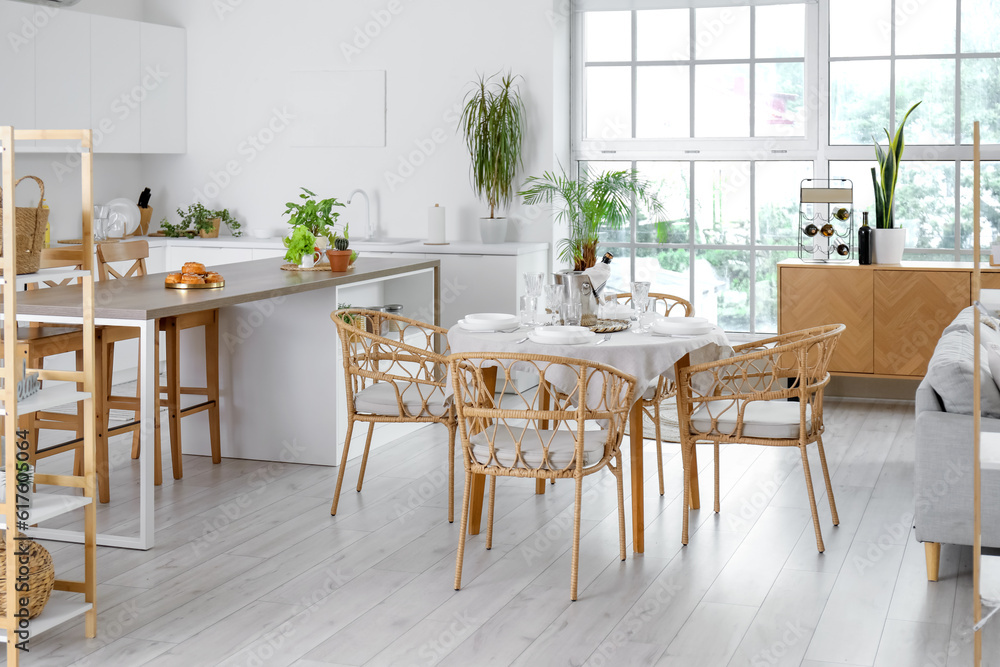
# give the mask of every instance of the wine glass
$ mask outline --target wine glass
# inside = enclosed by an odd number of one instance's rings
[[[555,324],[559,322],[561,318],[561,313],[565,299],[565,285],[552,283],[544,285],[544,291],[546,314],[546,324]]]
[[[634,330],[637,333],[644,333],[651,328],[651,322],[646,321],[644,317],[648,306],[649,298],[649,291],[652,284],[648,281],[635,281],[631,283],[631,289],[634,317],[636,321],[636,326]]]
[[[522,323],[530,325],[540,324],[539,323],[535,314],[538,300],[542,292],[542,287],[544,278],[544,274],[540,272],[527,272],[522,275],[525,283],[525,295],[530,305],[530,314],[527,322],[524,322],[525,317],[522,317]]]

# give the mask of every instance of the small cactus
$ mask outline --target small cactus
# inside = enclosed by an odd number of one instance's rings
[[[349,239],[342,237],[337,237],[334,241],[334,248],[339,251],[344,251],[348,250],[349,246]]]

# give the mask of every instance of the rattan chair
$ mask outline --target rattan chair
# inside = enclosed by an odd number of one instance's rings
[[[675,383],[663,376],[659,376],[656,386],[646,387],[639,401],[643,412],[650,417],[654,425],[656,446],[659,489],[660,496],[664,495],[664,487],[660,411],[662,402],[675,397],[676,392]],[[649,293],[650,305],[655,312],[668,317],[674,316],[691,317],[694,311],[692,304],[683,298],[663,293]],[[631,293],[618,293],[615,298],[621,303],[627,304],[631,302]]]
[[[799,448],[813,521],[818,552],[824,552],[824,548],[806,446],[816,442],[834,526],[840,525],[822,441],[823,423],[823,389],[829,382],[828,365],[837,342],[846,326],[842,324],[832,324],[790,333],[734,347],[735,356],[720,360],[681,368],[679,373],[677,399],[684,468],[684,489],[682,543],[688,543],[689,501],[689,466],[693,465],[695,442],[710,441],[714,444],[714,512],[720,512],[719,469],[719,443],[736,443]]]
[[[446,329],[397,315],[360,309],[342,309],[332,313],[342,345],[346,383],[348,427],[331,512],[336,515],[355,422],[365,422],[369,425],[356,490],[361,492],[375,423],[440,423],[448,427],[448,461],[449,473],[448,522],[454,522],[454,472],[456,423],[454,406],[446,388],[448,346]]]
[[[584,360],[525,354],[462,353],[451,356],[451,374],[462,444],[465,478],[460,536],[456,561],[455,590],[460,589],[473,475],[485,475],[490,477],[486,548],[491,549],[497,476],[543,479],[572,478],[576,482],[571,574],[571,600],[577,600],[582,484],[584,476],[609,468],[617,483],[620,546],[620,559],[625,560],[624,500],[620,446],[635,390],[635,379],[609,366]],[[539,378],[539,391],[521,392],[512,378],[516,373],[536,373]],[[542,394],[548,394],[551,404],[542,404]],[[602,427],[584,430],[588,424]]]

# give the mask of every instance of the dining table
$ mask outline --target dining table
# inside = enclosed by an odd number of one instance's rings
[[[634,553],[644,553],[644,532],[643,411],[640,399],[647,388],[655,385],[661,375],[673,380],[679,369],[688,365],[717,360],[732,355],[732,347],[724,331],[716,325],[707,333],[696,335],[661,335],[651,331],[637,334],[635,328],[613,333],[605,341],[601,334],[587,342],[578,344],[536,342],[547,339],[537,336],[527,337],[532,327],[521,327],[516,330],[489,332],[467,330],[457,323],[447,332],[451,353],[483,352],[488,353],[526,353],[588,360],[609,365],[633,376],[636,380],[635,398],[629,414],[629,448],[633,546]],[[477,535],[480,531],[485,483],[485,475],[473,475],[468,531]],[[696,463],[688,470],[691,508],[696,510],[700,505]],[[544,484],[536,484],[536,493],[544,493]]]

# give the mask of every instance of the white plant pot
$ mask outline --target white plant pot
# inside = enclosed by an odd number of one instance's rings
[[[488,244],[492,244],[505,243],[508,224],[507,218],[480,218],[480,231],[482,242]]]
[[[906,232],[905,228],[878,228],[873,231],[874,246],[873,259],[874,264],[901,264],[902,258],[905,246]]]

